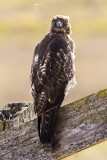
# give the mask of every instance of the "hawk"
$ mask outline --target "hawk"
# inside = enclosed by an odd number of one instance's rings
[[[52,147],[53,128],[57,113],[63,101],[65,96],[67,95],[71,88],[75,86],[76,83],[75,78],[75,69],[74,62],[75,54],[74,56],[75,45],[73,41],[70,36],[71,31],[71,27],[69,21],[69,17],[67,16],[57,15],[52,19],[50,32],[46,34],[46,35],[42,40],[36,47],[34,52],[33,61],[31,69],[31,92],[34,99],[34,109],[36,114],[37,112],[38,122],[38,129],[40,140],[44,145],[45,149],[46,147],[50,150]]]

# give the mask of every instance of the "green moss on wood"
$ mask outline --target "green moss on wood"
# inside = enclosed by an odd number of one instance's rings
[[[107,120],[107,113],[105,117],[105,115],[102,115],[102,119]]]
[[[3,130],[4,126],[4,122],[2,121],[0,121],[0,132],[5,131]]]
[[[97,93],[98,96],[101,97],[106,97],[107,95],[107,89],[103,90],[102,90]]]

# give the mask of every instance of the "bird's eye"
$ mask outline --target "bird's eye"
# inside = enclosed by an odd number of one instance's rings
[[[64,24],[60,21],[59,20],[56,24],[57,27],[61,28],[63,25]]]

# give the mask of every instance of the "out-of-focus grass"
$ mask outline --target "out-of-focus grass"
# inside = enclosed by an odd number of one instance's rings
[[[24,33],[33,32],[38,32],[40,33],[43,27],[45,32],[49,27],[48,27],[45,25],[50,22],[47,22],[47,19],[45,22],[39,21],[39,24],[38,21],[27,17],[22,19],[22,16],[19,20],[14,22],[15,21],[9,22],[11,21],[7,19],[3,20],[0,20],[0,33],[4,35],[3,36],[9,33],[14,33],[12,34],[16,33],[16,34],[20,32]],[[106,34],[107,32],[107,21],[106,16],[105,18],[91,19],[90,21],[88,20],[87,22],[83,20],[79,21],[75,20],[72,22],[71,21],[72,25],[72,29],[76,36],[77,35],[81,35],[79,34],[83,35],[90,34],[88,35],[93,34]]]
[[[107,33],[107,16],[106,18],[107,11],[106,9],[107,1],[103,0],[102,1],[100,0],[96,1],[96,0],[91,1],[87,0],[86,1],[82,0],[81,1],[77,0],[74,1],[74,0],[50,1],[49,0],[43,1],[40,0],[38,4],[38,8],[36,9],[33,7],[35,3],[34,1],[17,1],[9,0],[9,4],[2,1],[0,9],[1,10],[0,21],[0,33],[4,34],[11,33],[17,33],[40,32],[43,28],[45,32],[49,26],[50,20],[54,15],[58,14],[69,15],[71,18],[72,29],[75,34],[76,35],[97,34],[103,34]]]

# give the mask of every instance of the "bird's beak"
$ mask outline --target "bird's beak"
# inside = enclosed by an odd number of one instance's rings
[[[60,28],[63,26],[62,22],[60,21],[57,22],[57,27]]]

